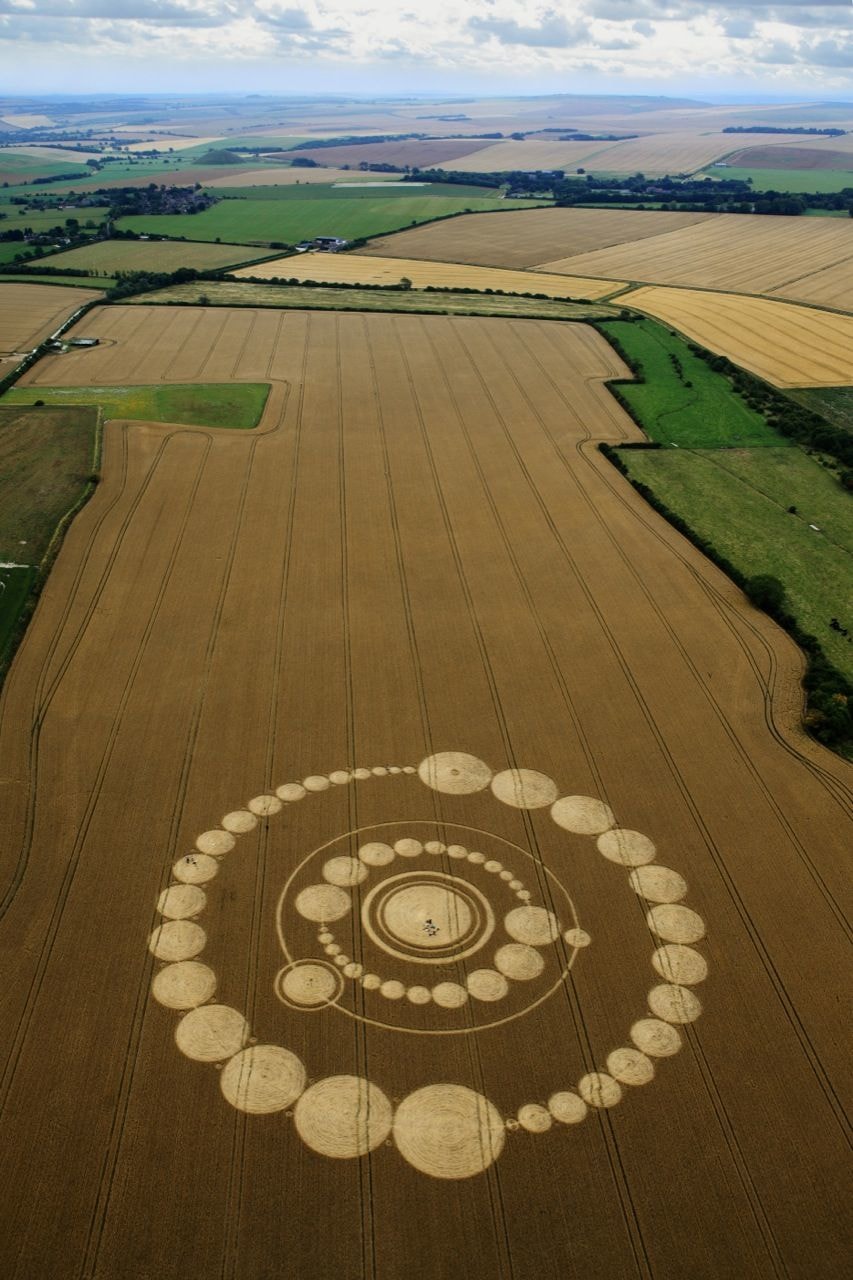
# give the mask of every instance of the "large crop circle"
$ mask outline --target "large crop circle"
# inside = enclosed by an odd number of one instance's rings
[[[341,769],[284,783],[273,792],[257,795],[196,838],[195,849],[179,857],[156,906],[163,921],[150,936],[149,952],[160,965],[151,983],[157,1002],[180,1014],[174,1041],[191,1060],[219,1065],[223,1098],[238,1110],[259,1115],[293,1110],[295,1130],[307,1146],[330,1159],[355,1158],[391,1141],[403,1159],[426,1176],[450,1180],[475,1176],[496,1160],[513,1130],[544,1135],[555,1123],[572,1127],[593,1110],[617,1106],[629,1090],[652,1082],[659,1061],[679,1052],[684,1031],[703,1011],[693,987],[707,978],[707,961],[696,948],[706,929],[699,914],[682,903],[688,887],[680,873],[657,863],[657,850],[647,835],[618,825],[611,807],[600,798],[561,793],[555,781],[534,769],[511,768],[495,773],[485,762],[463,751],[430,755],[418,766]],[[389,778],[416,780],[434,792],[463,798],[489,790],[495,802],[516,809],[547,809],[558,830],[588,839],[607,874],[620,873],[645,910],[645,924],[655,940],[651,960],[655,981],[624,1042],[597,1058],[573,1086],[558,1079],[548,1098],[524,1100],[508,1118],[485,1096],[453,1080],[428,1081],[395,1104],[377,1081],[350,1074],[313,1078],[297,1054],[285,1046],[257,1043],[241,1011],[215,1001],[216,972],[198,959],[207,941],[199,920],[221,863],[234,851],[238,839],[299,803],[319,803],[329,789]],[[416,1034],[467,1035],[521,1016],[561,987],[577,954],[591,942],[560,879],[530,852],[481,830],[422,820],[384,823],[335,837],[296,864],[280,894],[275,920],[286,963],[275,978],[275,992],[291,1016],[346,1014],[383,1027]],[[349,984],[360,998],[348,1008],[343,998]],[[433,1025],[423,1026],[423,1007],[429,1005]]]

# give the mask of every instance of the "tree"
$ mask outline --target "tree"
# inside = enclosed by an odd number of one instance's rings
[[[766,574],[759,574],[748,578],[744,586],[745,591],[749,599],[757,606],[772,616],[777,616],[784,610],[785,600],[785,588],[779,579],[772,575]]]

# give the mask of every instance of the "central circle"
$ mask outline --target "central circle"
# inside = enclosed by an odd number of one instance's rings
[[[452,889],[436,883],[412,885],[392,892],[383,902],[379,909],[379,914],[386,931],[398,941],[407,945],[440,948],[460,940],[468,934],[473,920],[472,911],[462,896]]]
[[[491,905],[478,888],[461,878],[440,872],[411,871],[382,881],[365,897],[361,912],[362,924],[369,937],[388,954],[417,963],[440,964],[461,959],[480,949],[495,930],[495,918]]]

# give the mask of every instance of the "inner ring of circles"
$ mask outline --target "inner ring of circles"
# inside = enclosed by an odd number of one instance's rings
[[[541,1005],[561,988],[586,939],[579,943],[568,939],[583,934],[574,904],[566,888],[552,871],[525,849],[494,833],[456,823],[419,819],[375,824],[343,833],[315,849],[293,870],[280,895],[276,913],[276,924],[280,944],[287,963],[276,982],[276,993],[290,1008],[311,1008],[292,1003],[286,996],[281,980],[285,971],[297,970],[300,964],[315,969],[333,967],[323,955],[296,955],[288,940],[291,900],[295,886],[313,859],[318,861],[318,873],[338,845],[350,849],[365,841],[379,839],[391,842],[398,836],[409,837],[416,833],[425,843],[416,871],[413,866],[411,883],[441,882],[442,873],[419,869],[423,862],[432,860],[432,855],[426,851],[426,844],[439,828],[450,846],[453,838],[464,839],[469,850],[497,846],[505,865],[516,870],[530,868],[529,883],[536,885],[536,872],[547,882],[548,905],[559,920],[561,932],[549,946],[550,951],[557,949],[558,963],[553,970],[553,978],[544,989],[537,981],[529,983],[532,990],[522,1006],[507,1012],[498,1002],[477,1008],[479,1013],[488,1007],[501,1015],[472,1023],[460,1008],[444,1008],[439,1011],[455,1025],[424,1027],[391,1020],[387,1017],[388,1002],[375,990],[366,991],[365,1011],[349,1007],[341,998],[346,987],[339,982],[327,999],[314,1005],[314,1009],[331,1008],[355,1020],[407,1034],[430,1036],[452,1036],[476,1034],[511,1022]],[[408,962],[423,963],[424,955],[411,952],[400,946],[399,941],[374,938],[364,920],[365,909],[374,894],[373,902],[382,902],[382,892],[397,875],[382,879],[367,892],[357,919],[370,939],[385,955]],[[469,880],[447,875],[454,893],[460,888],[478,899],[495,925],[495,933],[487,932],[472,943],[467,955],[472,955],[490,941],[496,947],[511,941],[510,934],[500,938],[493,903]],[[499,890],[506,890],[506,907],[521,906],[534,897],[527,889],[510,892],[504,882],[495,878],[494,889],[496,897],[501,897]],[[470,864],[473,874],[483,875],[488,861],[483,854],[476,855],[478,864]],[[443,957],[444,964],[451,965],[464,958],[459,953]],[[401,977],[397,970],[381,975],[394,981]],[[373,874],[382,874],[387,868],[370,868]],[[393,1001],[393,1005],[407,1006],[407,1001]]]
[[[361,920],[365,931],[375,944],[392,956],[420,964],[443,964],[464,959],[479,950],[491,936],[495,928],[494,912],[486,897],[475,887],[458,877],[439,872],[412,871],[392,877],[375,886],[365,898],[361,911]],[[434,917],[436,933],[431,935],[428,926]],[[448,935],[449,941],[443,945],[441,941],[442,934]]]

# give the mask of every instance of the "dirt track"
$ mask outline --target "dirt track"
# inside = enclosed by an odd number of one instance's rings
[[[797,651],[714,569],[652,514],[599,456],[593,442],[636,433],[600,382],[622,368],[602,339],[582,326],[493,320],[136,308],[100,312],[97,332],[117,345],[45,361],[34,371],[42,384],[271,378],[274,386],[258,433],[108,425],[102,486],[72,528],[4,692],[0,730],[3,818],[0,1036],[9,1049],[0,1095],[0,1139],[5,1159],[0,1266],[5,1277],[413,1277],[830,1277],[843,1273],[843,1090],[850,1073],[840,996],[849,770],[795,733]],[[296,956],[335,977],[334,948],[407,992],[395,1000],[341,967],[338,1007],[313,1009],[280,972]],[[683,995],[650,997],[682,1039],[679,1053],[647,1038],[653,950],[680,935]],[[217,876],[159,903],[174,918],[205,904],[194,926],[172,931],[189,969],[155,960],[148,949],[160,893],[179,878],[201,880],[224,850]],[[423,958],[436,939],[410,933],[423,901],[440,904],[424,925],[458,934],[496,919],[494,943],[431,968]],[[281,1047],[267,1093],[213,1064],[243,1044],[242,1014],[261,1045]],[[374,855],[331,863],[385,838],[481,850],[487,862],[400,848],[390,866]],[[205,1003],[181,1022],[169,999],[205,981],[214,972],[221,1022]],[[601,805],[548,809],[555,793],[607,802],[620,826],[652,840],[607,836]],[[251,826],[277,787],[306,779],[309,792]],[[422,897],[389,894],[370,914],[369,894],[400,874]],[[354,905],[332,923],[317,921],[316,892]],[[443,752],[469,753],[490,768],[455,758],[417,773],[396,772]],[[655,938],[645,918],[658,901],[680,924]],[[656,1077],[640,1089],[589,1073],[649,1071]],[[547,908],[571,938],[535,939]],[[495,944],[516,938],[513,965],[491,967]],[[466,991],[458,1008],[440,1002],[436,984]],[[515,970],[503,991],[500,974],[541,957],[543,974]],[[630,1038],[649,1055],[611,1056]],[[704,926],[665,902],[682,897]],[[513,767],[544,775],[494,778]]]

